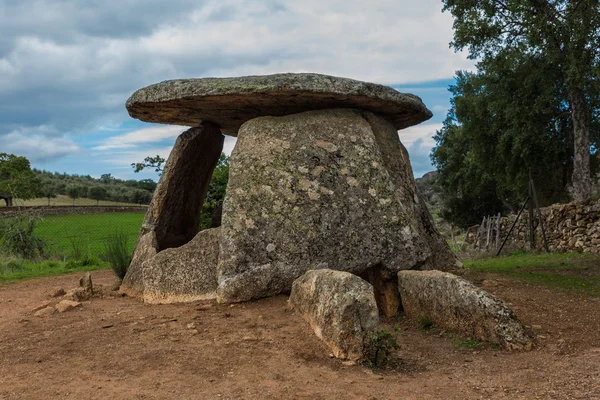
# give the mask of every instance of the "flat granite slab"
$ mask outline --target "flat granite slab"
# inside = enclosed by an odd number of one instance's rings
[[[199,126],[202,121],[209,121],[220,126],[223,133],[237,137],[237,131],[244,122],[260,116],[280,116],[315,110],[338,108],[355,108],[374,112],[387,118],[397,130],[418,124],[431,118],[432,114],[418,96],[401,93],[391,87],[350,79],[310,73],[286,73],[281,74],[227,78],[207,78],[170,80],[148,86],[137,91],[127,100],[126,107],[131,117],[148,122],[190,126]]]

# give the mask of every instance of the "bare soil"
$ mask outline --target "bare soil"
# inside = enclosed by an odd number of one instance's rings
[[[381,325],[390,330],[399,325],[399,347],[386,369],[372,370],[363,366],[349,366],[329,357],[329,352],[299,315],[287,309],[286,297],[282,296],[230,306],[204,302],[174,305],[146,305],[135,299],[122,297],[109,289],[116,281],[109,270],[92,273],[94,283],[104,286],[104,292],[73,311],[41,317],[34,316],[31,309],[50,299],[49,293],[58,286],[67,289],[77,286],[80,274],[24,281],[0,286],[0,399],[47,399],[51,398],[106,399],[492,399],[600,399],[600,299],[551,290],[490,275],[469,276],[488,290],[504,299],[537,337],[535,349],[529,352],[504,352],[486,344],[473,349],[452,334],[435,329],[423,330],[418,324],[403,317],[382,320]]]

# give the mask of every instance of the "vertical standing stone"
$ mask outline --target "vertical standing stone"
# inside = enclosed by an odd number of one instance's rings
[[[189,129],[179,136],[171,152],[148,209],[135,247],[131,264],[121,286],[121,291],[130,295],[138,295],[143,291],[142,264],[154,255],[162,250],[181,246],[187,243],[198,233],[199,213],[205,197],[212,174],[223,148],[224,138],[217,125],[204,121],[200,126]]]

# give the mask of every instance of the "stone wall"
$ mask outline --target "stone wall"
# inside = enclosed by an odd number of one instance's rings
[[[541,209],[543,222],[550,251],[564,252],[568,251],[600,253],[600,202],[584,203],[571,202],[566,204],[556,204]],[[509,247],[516,248],[529,249],[529,218],[527,210],[524,210],[507,243]],[[514,222],[517,215],[512,215],[501,218],[501,236],[503,240]],[[543,242],[541,230],[538,225],[537,211],[534,213],[534,222],[536,237],[536,248],[543,249]],[[472,228],[467,241],[472,244],[477,228]]]
[[[99,213],[132,212],[136,212],[145,213],[147,210],[147,205],[142,206],[41,206],[19,207],[0,207],[0,217],[11,217],[26,214],[33,214],[41,216],[60,215],[89,214]]]

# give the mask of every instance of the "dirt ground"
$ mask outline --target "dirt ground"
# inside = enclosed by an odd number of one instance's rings
[[[103,285],[110,294],[92,299],[73,311],[42,317],[34,316],[31,310],[50,298],[49,293],[58,286],[67,289],[77,286],[81,274],[24,281],[0,286],[0,399],[47,399],[51,398],[106,399],[458,399],[600,399],[600,300],[542,288],[492,276],[471,276],[478,284],[486,277],[486,289],[504,299],[527,325],[534,326],[538,341],[533,351],[510,353],[485,346],[476,350],[460,346],[453,336],[435,329],[424,331],[416,323],[401,317],[380,322],[385,328],[401,327],[398,340],[401,347],[387,369],[373,371],[363,366],[346,366],[334,359],[300,316],[288,310],[285,296],[230,306],[201,302],[179,305],[145,305],[134,299],[119,296],[107,289],[116,282],[109,271],[92,272],[94,283]]]

